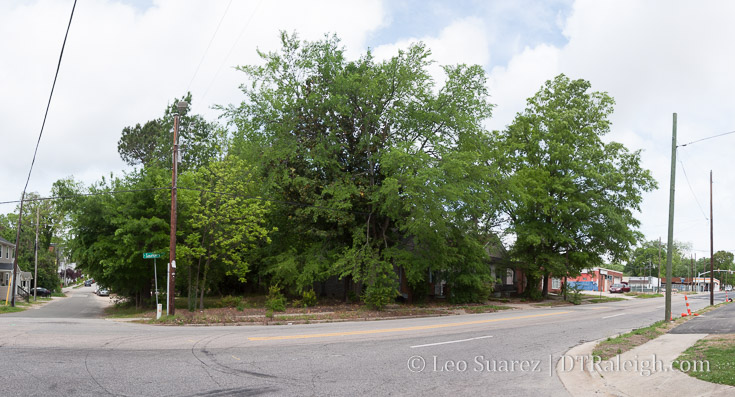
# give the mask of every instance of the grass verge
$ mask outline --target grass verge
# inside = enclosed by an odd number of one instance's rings
[[[735,342],[735,334],[725,334],[723,335],[711,335],[698,341],[691,347],[684,352],[674,363],[674,367],[689,375],[704,381],[728,385],[735,386]],[[686,367],[681,363],[687,363]],[[695,362],[695,366],[690,364]]]
[[[131,318],[146,317],[150,316],[156,312],[150,308],[145,307],[143,308],[137,308],[133,305],[123,303],[110,306],[104,309],[107,317],[112,318]]]
[[[495,305],[480,305],[478,306],[468,306],[460,307],[467,313],[481,313],[494,312],[504,310],[509,310],[514,308],[509,306]]]
[[[617,297],[604,297],[584,296],[583,299],[585,302],[592,303],[601,303],[618,301],[625,300],[625,298]]]
[[[6,313],[10,313],[23,311],[28,307],[18,306],[14,306],[16,307],[2,305],[1,307],[0,305],[0,314]]]
[[[663,297],[665,295],[658,293],[648,293],[632,292],[628,292],[630,293],[625,293],[626,296],[632,296],[636,298],[646,299],[653,298]]]

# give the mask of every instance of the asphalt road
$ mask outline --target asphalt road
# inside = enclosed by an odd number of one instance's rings
[[[0,372],[3,380],[0,395],[224,396],[229,395],[460,395],[567,396],[566,392],[553,371],[554,364],[567,350],[581,342],[598,339],[646,325],[663,318],[664,298],[640,299],[603,304],[507,311],[497,313],[433,318],[275,326],[251,326],[171,327],[143,325],[95,318],[99,313],[90,302],[102,304],[89,287],[74,290],[68,298],[33,311],[0,316]],[[694,310],[708,305],[708,296],[694,295],[689,304]],[[673,313],[685,311],[683,296],[675,295],[673,303]]]
[[[730,304],[718,308],[692,319],[670,331],[671,333],[680,334],[735,334],[735,305]]]

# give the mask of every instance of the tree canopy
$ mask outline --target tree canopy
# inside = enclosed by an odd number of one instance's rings
[[[487,137],[481,123],[491,115],[485,74],[480,66],[444,66],[446,82],[438,87],[426,69],[431,63],[429,51],[421,44],[413,45],[387,60],[377,61],[370,52],[353,61],[348,61],[336,36],[313,42],[302,42],[294,35],[283,34],[280,51],[261,54],[264,65],[239,67],[252,83],[242,86],[246,99],[238,106],[227,110],[238,130],[239,151],[250,163],[259,163],[265,195],[291,204],[274,211],[270,221],[279,228],[273,243],[263,255],[262,264],[275,281],[301,289],[309,289],[313,283],[335,275],[365,285],[365,296],[380,303],[395,296],[398,281],[394,268],[407,279],[416,294],[424,294],[429,272],[439,272],[451,283],[454,300],[469,300],[490,280],[483,248],[484,229],[493,219],[489,176],[483,165],[488,154],[483,145]]]
[[[610,131],[609,115],[613,112],[613,100],[607,93],[590,91],[591,84],[584,80],[572,80],[562,74],[546,83],[528,102],[526,107],[505,130],[494,134],[491,143],[495,151],[494,158],[504,181],[504,188],[501,194],[503,211],[508,219],[508,230],[515,238],[512,254],[524,264],[531,284],[542,275],[562,276],[578,273],[580,269],[602,264],[605,257],[616,261],[624,257],[641,236],[637,229],[639,223],[634,212],[639,211],[643,192],[653,190],[657,185],[648,170],[640,168],[640,151],[630,152],[621,143],[603,141],[602,137]]]

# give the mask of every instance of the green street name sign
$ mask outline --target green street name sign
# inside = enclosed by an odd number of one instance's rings
[[[144,259],[148,259],[159,258],[161,257],[161,254],[157,253],[144,253],[143,256]]]

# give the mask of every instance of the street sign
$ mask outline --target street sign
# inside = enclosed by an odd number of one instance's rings
[[[160,258],[162,254],[158,253],[144,253],[143,256],[144,259],[151,259]]]

